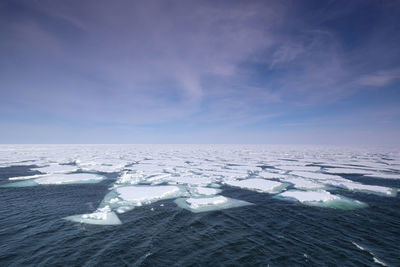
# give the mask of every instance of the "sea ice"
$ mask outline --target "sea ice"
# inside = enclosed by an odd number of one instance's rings
[[[338,196],[334,195],[327,191],[322,190],[314,191],[305,191],[293,190],[289,190],[279,194],[279,196],[293,198],[297,199],[300,202],[322,201],[323,202],[335,200],[339,200],[341,198]]]
[[[113,190],[105,196],[99,207],[95,212],[88,214],[83,214],[71,216],[66,218],[73,221],[91,224],[100,224],[107,225],[122,224],[114,211],[118,213],[123,213],[131,210],[137,207],[155,202],[164,199],[169,199],[184,196],[186,192],[183,188],[176,186],[126,186],[122,187],[119,187]]]
[[[240,200],[229,198],[222,196],[214,196],[216,197],[200,198],[179,198],[174,201],[179,207],[183,208],[195,213],[210,211],[226,209],[245,206],[252,205],[252,203]]]
[[[71,174],[57,174],[51,175],[36,179],[34,181],[39,184],[48,184],[46,185],[53,184],[61,184],[82,183],[96,183],[101,181],[105,178],[103,177],[98,175],[85,173],[75,173]]]
[[[24,181],[20,181],[3,185],[0,187],[27,187],[41,185],[49,185],[72,184],[82,184],[97,183],[105,179],[103,176],[93,174],[83,173],[74,173],[70,174],[58,174],[44,175],[40,178],[32,179],[25,179]]]
[[[106,207],[102,209],[104,210],[99,210],[93,213],[87,214],[69,216],[64,218],[64,219],[69,220],[75,222],[90,224],[101,225],[118,225],[122,224],[122,223],[116,214],[109,209],[109,208]]]
[[[307,179],[298,178],[294,178],[287,178],[281,181],[292,183],[293,184],[295,188],[302,189],[321,189],[325,187],[325,185],[320,183],[315,182]]]
[[[392,152],[383,150],[324,147],[293,146],[201,145],[29,145],[19,146],[9,145],[0,145],[0,166],[33,165],[33,169],[46,173],[37,175],[13,177],[9,180],[25,180],[3,185],[1,187],[34,186],[42,184],[87,183],[98,182],[105,178],[99,176],[85,177],[88,173],[58,174],[68,172],[73,172],[79,169],[94,172],[118,172],[119,176],[97,210],[90,214],[73,216],[76,220],[91,223],[119,224],[120,222],[116,214],[128,211],[138,206],[154,202],[160,199],[181,197],[176,202],[194,212],[244,205],[240,200],[229,199],[226,203],[210,203],[193,210],[185,197],[204,199],[207,195],[209,200],[196,200],[208,202],[215,196],[219,200],[220,186],[227,185],[261,192],[278,193],[291,183],[295,188],[315,191],[296,191],[306,195],[321,192],[340,199],[305,201],[300,203],[334,207],[359,207],[365,204],[317,189],[329,190],[329,186],[370,193],[375,193],[384,196],[395,196],[398,190],[394,188],[357,183],[335,174],[362,174],[366,177],[400,179],[400,155],[396,149]],[[292,190],[279,195],[293,194]],[[272,167],[263,169],[259,166]],[[324,167],[311,166],[316,164]]]
[[[114,184],[117,185],[137,184],[143,181],[145,176],[142,172],[128,171],[124,171]]]
[[[64,173],[73,172],[77,170],[78,169],[77,166],[69,165],[63,165],[55,164],[51,164],[51,165],[43,167],[34,168],[34,170],[40,171],[40,172],[49,174],[58,173]]]
[[[222,196],[214,196],[216,197],[202,198],[190,198],[186,199],[186,201],[192,209],[196,209],[203,206],[215,205],[219,205],[227,202],[228,200],[226,197]]]
[[[19,180],[27,180],[37,178],[43,177],[49,175],[47,174],[35,174],[37,175],[23,176],[11,177],[8,179],[12,181]]]
[[[327,174],[312,172],[305,172],[299,171],[295,171],[290,174],[307,178],[319,180],[323,180],[332,179],[343,180],[344,178],[340,176]]]
[[[272,193],[278,193],[284,189],[287,185],[279,182],[262,179],[256,178],[252,178],[254,179],[238,180],[234,181],[236,180],[230,181],[232,180],[225,181],[225,184],[235,187],[261,192]]]
[[[400,173],[372,173],[374,174],[369,174],[364,176],[376,178],[391,179],[400,179]]]
[[[131,202],[136,203],[148,203],[153,202],[158,200],[172,198],[180,196],[182,193],[182,189],[177,186],[128,186],[124,187],[120,187],[115,189],[121,199]]]
[[[168,181],[169,184],[182,184],[200,186],[205,186],[209,185],[214,182],[214,179],[209,177],[197,176],[192,175],[190,176],[172,176],[167,178],[166,181]]]
[[[332,182],[331,185],[332,185],[354,191],[358,191],[363,192],[389,196],[396,196],[397,194],[397,189],[390,188],[381,186],[372,185],[368,185],[357,183],[351,181],[347,182],[343,181],[344,182]]]
[[[287,176],[279,173],[270,172],[262,171],[264,172],[260,172],[259,175],[261,177],[266,179],[283,178]]]
[[[109,164],[95,164],[93,165],[89,164],[87,165],[81,164],[79,165],[80,169],[81,169],[88,172],[99,172],[108,173],[117,172],[121,171],[124,167],[124,164],[113,165]]]
[[[368,206],[365,203],[347,198],[338,195],[334,195],[327,191],[323,190],[311,191],[289,190],[277,195],[278,198],[285,198],[289,200],[294,200],[306,205],[313,206],[332,208],[347,210],[366,207]]]
[[[325,171],[325,172],[333,174],[356,174],[365,175],[370,174],[373,172],[366,170],[361,169],[343,168],[327,168],[323,170]]]
[[[320,169],[320,167],[314,166],[308,166],[290,165],[285,165],[281,166],[275,166],[276,168],[287,171],[310,171],[308,172],[319,171]]]
[[[209,195],[207,196],[215,195],[221,192],[222,190],[214,188],[202,187],[192,187],[194,188],[190,188],[190,193],[193,195]]]

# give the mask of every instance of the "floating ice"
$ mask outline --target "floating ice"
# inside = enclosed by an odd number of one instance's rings
[[[205,186],[209,185],[214,182],[214,179],[209,177],[196,176],[190,175],[192,176],[175,176],[169,177],[165,180],[168,180],[168,183],[173,184],[183,184],[201,186]]]
[[[201,198],[190,198],[186,199],[186,201],[189,205],[191,209],[198,209],[199,207],[213,205],[218,205],[226,203],[228,200],[226,197],[222,196],[215,196],[217,197]]]
[[[10,177],[9,180],[13,181],[18,180],[25,180],[37,178],[43,177],[49,175],[47,174],[38,174],[34,175],[26,176]]]
[[[278,193],[290,183],[297,189],[313,190],[326,189],[333,187],[343,188],[347,190],[378,194],[382,196],[395,196],[398,190],[382,186],[357,183],[335,174],[358,174],[376,178],[400,179],[400,155],[397,150],[349,149],[329,147],[283,146],[211,145],[44,145],[0,145],[0,166],[35,165],[32,169],[47,173],[43,174],[8,178],[12,181],[25,180],[1,186],[3,187],[34,186],[42,184],[87,183],[100,181],[100,179],[81,179],[85,174],[57,174],[67,172],[73,172],[79,169],[92,172],[118,172],[119,176],[111,186],[111,191],[105,196],[103,201],[93,213],[74,217],[79,221],[84,220],[88,223],[116,224],[120,222],[116,214],[128,211],[135,207],[165,198],[186,197],[194,198],[217,197],[222,184],[261,192]],[[344,202],[350,206],[356,202],[333,194],[339,198],[334,200],[301,202],[302,203],[319,203],[319,205],[337,205]],[[140,192],[135,197],[123,199],[125,187],[138,187],[132,191],[141,190],[150,197],[139,200]],[[233,200],[226,203],[206,205],[198,209],[212,210],[231,205]],[[145,186],[155,188],[165,185],[159,192],[152,195]],[[166,185],[179,188],[179,192],[167,189]],[[190,209],[190,203],[183,199],[183,205]],[[303,194],[310,194],[310,192],[299,191]],[[166,190],[166,195],[160,194]],[[239,199],[233,202],[240,203]]]
[[[242,180],[236,181],[225,181],[225,184],[235,187],[261,192],[272,193],[278,193],[284,189],[287,185],[279,182],[262,179],[257,178],[253,178],[253,179]]]
[[[323,190],[311,191],[290,190],[283,192],[276,196],[279,198],[285,198],[289,200],[293,200],[301,202],[303,204],[311,206],[315,206],[333,208],[342,209],[346,210],[366,207],[367,205],[365,203],[347,198],[338,195],[334,195],[327,191]]]
[[[334,179],[341,180],[345,179],[340,176],[327,174],[311,172],[307,172],[295,171],[290,174],[292,174],[298,176],[299,176],[312,179],[321,180]]]
[[[88,214],[75,215],[65,218],[77,222],[92,224],[99,224],[108,225],[121,224],[121,223],[118,217],[114,212],[123,213],[131,210],[137,207],[153,203],[160,200],[180,197],[185,195],[186,191],[182,188],[177,186],[141,186],[128,186],[118,187],[106,195],[99,207],[95,212]]]
[[[115,212],[112,212],[108,206],[105,207],[96,211],[96,212],[88,214],[76,215],[66,217],[63,219],[69,220],[75,222],[90,224],[101,225],[118,225],[122,224]]]
[[[323,202],[335,200],[339,200],[341,198],[338,196],[334,195],[327,191],[322,190],[314,191],[305,191],[293,190],[289,190],[279,194],[279,196],[286,197],[294,198],[301,202],[308,202],[315,201],[319,202],[321,201]]]
[[[124,164],[113,165],[109,164],[96,164],[92,165],[88,164],[89,165],[80,164],[80,169],[90,172],[98,172],[109,173],[121,171],[124,167]]]
[[[287,178],[282,181],[288,182],[293,184],[295,188],[302,189],[321,189],[325,187],[325,185],[320,183],[309,180],[308,179],[296,178],[292,177],[294,178]]]
[[[278,174],[280,173],[266,172],[265,171],[260,173],[259,172],[259,176],[266,179],[282,178],[286,177],[286,175]]]
[[[12,188],[23,187],[27,187],[38,186],[39,184],[35,182],[35,179],[26,179],[28,180],[19,181],[11,183],[7,183],[7,184],[0,185],[0,187],[8,187]]]
[[[142,172],[124,171],[118,179],[115,184],[118,185],[129,185],[137,184],[143,181],[145,176]]]
[[[35,168],[34,169],[43,173],[53,174],[54,173],[66,173],[75,171],[79,168],[76,167],[78,166],[66,165],[53,164],[48,166]]]
[[[381,186],[372,185],[368,185],[357,183],[351,181],[347,182],[343,181],[344,182],[331,182],[330,184],[332,185],[350,190],[376,194],[390,196],[396,196],[397,194],[397,189],[390,188]]]
[[[215,196],[217,197],[201,198],[180,198],[175,200],[175,203],[180,207],[188,210],[195,213],[210,211],[226,209],[245,206],[253,204],[251,203],[240,200],[229,198],[222,196]]]
[[[156,173],[158,174],[153,174],[145,178],[146,182],[148,182],[154,184],[159,184],[163,182],[169,177],[172,175],[169,173]]]
[[[369,174],[364,176],[376,178],[391,179],[400,179],[400,173],[372,173],[374,174]]]
[[[366,170],[361,169],[343,168],[327,168],[323,170],[326,171],[324,172],[335,174],[356,174],[365,175],[370,174],[373,172]]]
[[[115,189],[121,199],[127,201],[134,203],[150,203],[158,200],[172,198],[180,196],[182,193],[182,188],[175,186],[127,186],[125,187],[120,187]]]
[[[206,195],[210,196],[211,195],[215,195],[221,192],[222,190],[214,188],[202,187],[192,187],[194,188],[190,188],[190,193],[193,195]]]
[[[60,174],[46,175],[40,178],[26,180],[7,184],[1,186],[4,187],[25,187],[41,185],[49,185],[72,184],[82,184],[97,183],[105,179],[103,176],[93,174],[83,173],[75,173],[71,174]]]
[[[276,168],[287,171],[310,171],[308,172],[319,171],[320,169],[320,167],[314,166],[308,166],[290,165],[285,165],[281,166],[276,166]]]
[[[98,175],[85,173],[76,173],[72,174],[58,174],[42,177],[44,178],[39,178],[34,180],[36,183],[41,184],[57,184],[86,183],[97,183],[103,180],[105,178],[103,177]]]

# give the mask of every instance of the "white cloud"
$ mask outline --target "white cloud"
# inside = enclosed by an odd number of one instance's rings
[[[379,87],[388,85],[398,79],[400,79],[400,68],[396,68],[390,70],[380,71],[370,74],[362,76],[358,81],[360,85],[368,86],[372,86]]]

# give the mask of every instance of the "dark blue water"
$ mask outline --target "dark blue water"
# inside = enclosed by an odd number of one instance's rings
[[[339,194],[368,203],[368,208],[348,211],[304,206],[297,203],[275,199],[272,195],[227,187],[223,187],[222,195],[251,202],[255,205],[231,209],[195,214],[177,207],[172,200],[157,202],[151,205],[139,207],[119,216],[124,224],[117,226],[98,226],[75,223],[61,219],[67,216],[94,211],[108,191],[108,185],[112,182],[113,174],[108,179],[98,184],[76,185],[42,186],[19,188],[0,188],[0,266],[7,266],[217,266],[381,266],[374,262],[373,256],[389,266],[400,266],[400,204],[399,197],[383,197],[362,193],[353,193],[343,190],[338,190]],[[0,183],[6,183],[9,177],[31,173],[28,167],[0,168]],[[398,183],[392,181],[383,180],[383,183]],[[362,246],[365,250],[358,248],[354,243]],[[377,183],[376,179],[370,182]]]

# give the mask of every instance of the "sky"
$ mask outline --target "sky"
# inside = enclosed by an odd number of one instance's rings
[[[0,6],[0,143],[197,143],[371,145],[400,145],[400,1],[381,0],[323,1],[319,0],[237,1],[151,0],[147,1],[59,0],[38,1],[28,0],[2,0]]]

